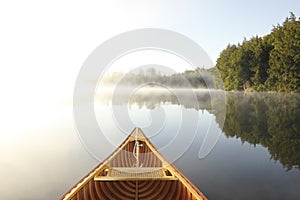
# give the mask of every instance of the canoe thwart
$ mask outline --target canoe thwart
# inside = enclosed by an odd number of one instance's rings
[[[94,177],[95,182],[96,181],[110,181],[129,180],[177,180],[177,178],[167,169],[160,167],[112,167],[110,168],[106,168],[100,173]]]

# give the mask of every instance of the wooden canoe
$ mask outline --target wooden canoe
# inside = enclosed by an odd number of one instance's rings
[[[154,199],[202,200],[207,199],[177,168],[162,156],[144,134],[140,128],[135,128],[132,132],[118,148],[105,160],[101,163],[81,180],[65,194],[61,198],[61,200],[92,200],[103,199],[107,200],[126,199],[145,200]]]

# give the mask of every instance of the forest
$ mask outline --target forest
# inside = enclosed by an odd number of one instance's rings
[[[229,44],[220,54],[219,58],[217,59],[216,66],[223,80],[225,90],[230,90],[237,91],[241,90],[250,91],[263,91],[286,92],[299,92],[300,80],[300,18],[297,19],[293,13],[291,13],[282,24],[275,25],[270,33],[262,37],[256,36],[248,40],[246,39],[240,44]]]
[[[110,74],[103,77],[102,81],[103,85],[114,85],[116,84],[120,86],[140,86],[146,84],[149,86],[153,86],[158,85],[166,87],[179,88],[214,88],[214,80],[213,76],[208,73],[207,70],[203,69],[197,68],[193,70],[186,70],[180,73],[166,74],[162,73],[159,69],[156,69],[156,65],[147,69],[141,69],[131,72],[126,73],[120,72],[114,72]]]
[[[262,37],[256,36],[249,39],[244,38],[243,42],[238,44],[230,44],[221,52],[219,57],[216,62],[216,66],[209,69],[199,68],[171,74],[164,74],[155,66],[126,73],[118,72],[114,72],[103,77],[103,85],[109,85],[136,86],[145,84],[150,85],[164,85],[165,87],[182,88],[214,88],[223,89],[229,91],[243,91],[252,92],[257,91],[298,93],[300,90],[300,18],[297,19],[293,13],[290,13],[290,16],[286,18],[284,22],[273,27],[272,32]]]

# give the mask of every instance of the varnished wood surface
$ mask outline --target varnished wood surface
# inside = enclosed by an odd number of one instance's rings
[[[166,167],[176,179],[172,180],[129,180],[131,181],[124,180],[104,181],[94,180],[94,177],[101,176],[104,172],[105,168],[121,167],[126,168],[126,167],[130,168],[134,165],[136,160],[132,154],[135,142],[133,139],[135,129],[131,134],[120,146],[120,148],[110,155],[104,162],[100,164],[85,177],[81,180],[63,196],[62,195],[61,200],[65,199],[72,200],[127,200],[125,199],[133,200],[138,199],[142,200],[159,199],[177,199],[184,200],[207,199],[176,167],[171,164],[158,152],[156,150],[152,143],[146,138],[140,129],[138,129],[139,133],[139,143],[144,145],[139,150],[139,161],[142,165],[142,167],[149,168],[153,168]]]

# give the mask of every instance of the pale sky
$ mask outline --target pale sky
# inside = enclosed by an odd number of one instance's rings
[[[21,130],[25,127],[34,126],[39,123],[46,122],[48,117],[57,115],[56,110],[60,105],[71,105],[75,80],[82,64],[90,53],[99,45],[106,40],[120,33],[140,28],[159,28],[172,30],[185,35],[199,44],[215,62],[220,52],[230,43],[241,42],[246,37],[268,34],[271,30],[273,24],[282,23],[292,10],[298,18],[300,14],[299,0],[229,0],[225,1],[215,0],[180,0],[130,0],[108,1],[64,1],[58,0],[46,1],[11,1],[0,1],[0,63],[1,71],[0,75],[1,95],[1,134],[16,129]]]
[[[57,184],[57,177],[75,178],[66,173],[65,165],[74,168],[72,160],[82,159],[82,165],[87,165],[87,170],[91,167],[86,159],[92,159],[84,150],[77,136],[73,117],[72,100],[76,78],[82,65],[91,52],[103,42],[120,33],[141,28],[155,28],[168,29],[185,35],[200,45],[215,63],[220,52],[230,43],[241,42],[246,37],[268,34],[271,30],[273,24],[282,23],[292,10],[299,17],[300,15],[299,0],[201,0],[115,0],[99,1],[53,0],[49,1],[31,0],[26,1],[16,0],[0,1],[0,123],[0,172],[0,176],[6,180],[0,187],[0,195],[3,200],[10,196],[14,199],[19,198],[13,189],[18,188],[19,194],[40,193],[40,199],[49,194],[49,190],[44,190],[45,183],[50,183],[54,187],[65,187],[65,183]],[[163,65],[185,65],[181,62],[164,55],[155,56],[155,63]],[[140,55],[138,65],[147,65],[153,61]],[[119,61],[120,66],[124,60],[134,60],[132,56]],[[82,155],[73,155],[80,147]],[[77,175],[85,173],[81,167]],[[49,174],[46,178],[40,174]],[[23,181],[30,179],[30,184]]]

